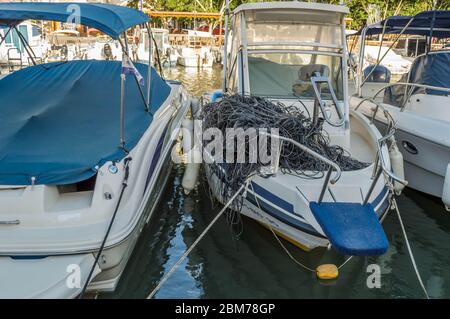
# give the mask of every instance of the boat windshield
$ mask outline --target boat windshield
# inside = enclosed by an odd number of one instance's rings
[[[342,68],[341,57],[343,52],[344,38],[341,16],[333,13],[329,13],[310,11],[285,11],[254,11],[246,14],[246,33],[248,53],[248,62],[250,94],[264,96],[313,99],[315,96],[310,77],[319,74],[330,78],[332,85],[338,99],[342,99]],[[322,97],[326,99],[330,98],[330,90],[323,84]]]
[[[251,53],[248,57],[249,73],[250,93],[253,95],[274,97],[314,99],[315,95],[311,82],[311,77],[318,74],[329,77],[334,90],[338,99],[342,101],[343,93],[343,82],[341,69],[341,57],[332,55],[303,53],[281,52],[277,51],[272,53]],[[331,99],[330,91],[326,85],[322,85],[322,97],[326,99]]]

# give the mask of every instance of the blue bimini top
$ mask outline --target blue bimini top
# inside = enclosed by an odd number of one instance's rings
[[[375,35],[384,33],[387,34],[397,34],[429,36],[439,38],[446,38],[450,37],[450,10],[436,10],[432,11],[424,11],[414,16],[393,16],[374,24],[367,26],[366,35]],[[363,29],[353,35],[361,35]],[[407,28],[403,30],[406,26]]]
[[[9,26],[14,26],[25,20],[42,20],[66,22],[72,22],[95,28],[101,31],[115,39],[119,38],[120,34],[124,32],[131,27],[148,22],[149,18],[145,13],[131,8],[109,4],[89,3],[57,3],[13,2],[11,3],[0,3],[0,25]]]
[[[103,165],[107,161],[118,161],[124,158],[126,154],[119,146],[120,138],[120,106],[121,62],[113,61],[72,61],[70,62],[59,62],[39,65],[20,70],[7,76],[0,81],[0,185],[30,185],[33,176],[36,184],[60,185],[73,183],[87,179],[97,173],[95,167]],[[152,115],[163,103],[170,93],[171,87],[152,69],[152,85],[151,112],[147,112],[136,81],[131,75],[127,76],[125,88],[125,148],[130,151],[138,142],[152,121]],[[147,79],[148,65],[136,64],[136,68]]]

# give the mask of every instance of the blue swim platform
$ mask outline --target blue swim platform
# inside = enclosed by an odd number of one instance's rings
[[[370,204],[363,205],[358,203],[341,203],[323,202],[319,204],[316,202],[310,202],[310,208],[316,219],[334,248],[338,251],[346,255],[363,256],[371,256],[382,255],[387,251],[389,244],[382,226],[381,225],[372,205]]]
[[[35,184],[60,185],[78,182],[89,178],[96,174],[96,166],[100,166],[109,161],[119,161],[127,155],[120,147],[120,107],[121,61],[83,61],[59,62],[29,67],[13,73],[0,80],[0,185],[30,185],[32,176],[36,179]],[[151,112],[147,112],[136,81],[131,75],[127,76],[125,88],[125,147],[128,151],[134,148],[153,120],[153,115],[169,96],[171,88],[152,68],[152,87]],[[143,64],[136,64],[136,67],[146,80],[148,66]],[[146,93],[146,86],[142,86],[142,90]]]

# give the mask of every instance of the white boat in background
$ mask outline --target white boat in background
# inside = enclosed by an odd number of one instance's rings
[[[161,194],[164,190],[171,164],[170,155],[181,124],[191,104],[190,99],[180,83],[164,81],[149,64],[131,63],[128,59],[125,67],[118,61],[75,60],[62,63],[49,63],[25,68],[11,73],[0,80],[0,178],[0,298],[75,298],[87,290],[93,292],[114,290],[144,226],[148,223]],[[125,7],[79,3],[84,23],[105,33],[117,40],[131,28],[137,25],[148,24],[149,17],[141,12]],[[8,21],[11,26],[18,20],[28,19],[65,21],[71,12],[64,3],[0,3],[0,21]]]
[[[185,44],[178,49],[179,56],[177,62],[180,65],[186,67],[207,68],[211,68],[215,60],[215,56],[212,48],[212,44],[214,40],[213,36],[208,32],[192,30],[187,30],[187,33],[184,37]]]
[[[63,29],[54,31],[48,36],[48,43],[46,47],[46,51],[44,55],[44,60],[46,63],[51,62],[69,61],[86,59],[87,49],[83,48],[79,31],[69,29],[65,30]]]
[[[378,46],[366,45],[364,49],[364,68],[376,64],[378,59],[383,56],[384,57],[380,65],[384,66],[394,75],[402,75],[408,72],[411,66],[412,62],[399,54],[396,53],[387,46]]]
[[[16,26],[16,28],[9,31],[9,27],[0,25],[0,42],[4,42],[0,47],[0,65],[9,66],[11,70],[17,67],[20,68],[23,66],[31,65],[33,59],[40,61],[42,58],[46,48],[45,41],[43,40],[41,27],[29,21],[24,21]],[[23,45],[19,36],[23,36],[25,40],[29,44],[29,48]]]
[[[227,42],[231,46],[225,67],[226,76],[225,93],[266,97],[272,101],[294,106],[308,113],[313,123],[324,120],[324,129],[329,135],[332,145],[339,145],[354,158],[369,164],[365,168],[353,170],[342,170],[338,164],[296,141],[287,138],[279,137],[285,145],[302,150],[317,161],[323,162],[328,171],[298,173],[279,169],[267,176],[255,175],[245,190],[241,213],[261,223],[275,233],[306,250],[330,246],[345,255],[381,255],[388,249],[388,243],[380,221],[389,208],[390,198],[389,186],[394,180],[404,182],[393,174],[387,140],[392,140],[393,126],[384,137],[370,121],[358,112],[350,111],[347,84],[347,50],[345,36],[345,15],[349,12],[346,6],[290,1],[285,2],[251,3],[238,6],[232,13],[230,37]],[[215,197],[224,204],[223,189],[227,187],[223,179],[214,172],[222,171],[219,163],[204,164],[210,187]],[[319,92],[318,86],[327,89],[327,94]],[[314,178],[305,177],[317,173]]]
[[[374,123],[381,129],[385,129],[386,123],[382,110],[387,110],[391,115],[397,126],[396,137],[399,143],[399,147],[405,160],[405,173],[410,187],[441,198],[448,209],[450,209],[450,85],[449,77],[450,67],[450,51],[446,50],[431,51],[432,44],[431,39],[450,38],[450,11],[425,11],[415,16],[409,17],[398,16],[389,18],[376,24],[368,26],[361,31],[362,40],[358,73],[356,77],[356,94],[350,101],[353,108],[373,119]],[[398,82],[389,83],[382,66],[375,64],[364,70],[366,56],[364,43],[368,35],[385,34],[391,34],[398,36],[403,33],[429,38],[428,49],[424,54],[417,56],[413,62],[409,72],[402,77]],[[383,53],[379,60],[379,64],[383,64]]]
[[[102,60],[115,61],[122,61],[122,50],[118,41],[113,39],[106,35],[101,35],[103,36],[98,36],[89,38],[89,46],[87,50],[86,57],[88,59]]]
[[[156,53],[155,47],[153,44],[153,51],[152,55],[153,65],[156,66],[155,61],[159,57],[162,66],[169,67],[175,66],[177,62],[179,55],[178,51],[171,46],[169,42],[169,30],[160,28],[152,28],[152,33],[156,44],[158,51],[158,56]],[[136,50],[136,60],[145,63],[144,61],[148,60],[149,54],[149,44],[148,40],[149,36],[147,30],[141,28],[137,37],[139,40]]]
[[[210,48],[206,47],[196,48],[187,47],[180,50],[180,54],[177,61],[179,65],[186,67],[205,68],[212,68],[213,64],[215,58]]]

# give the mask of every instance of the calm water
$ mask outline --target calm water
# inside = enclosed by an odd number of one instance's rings
[[[158,293],[156,298],[422,298],[423,294],[413,270],[396,214],[392,211],[385,220],[384,227],[390,242],[390,250],[379,258],[354,258],[341,269],[339,278],[332,282],[322,282],[316,279],[315,275],[300,268],[285,253],[269,231],[250,219],[243,217],[244,230],[239,240],[234,237],[224,218],[220,219],[197,247],[166,283]],[[144,231],[115,293],[101,296],[109,298],[146,298],[162,277],[201,233],[221,208],[209,199],[206,183],[202,181],[195,191],[188,196],[184,194],[181,184],[184,166],[175,166],[171,173],[167,188],[151,222]],[[450,213],[446,213],[439,199],[433,198],[412,190],[406,190],[398,200],[403,219],[417,263],[429,295],[433,298],[450,298]],[[221,69],[199,71],[176,68],[166,71],[166,78],[182,80],[191,93],[196,95],[221,87]],[[341,263],[344,259],[331,251],[319,249],[306,253],[285,242],[295,258],[313,268],[322,263]],[[368,274],[365,268],[374,262],[381,267],[381,288],[368,289],[366,283]]]

